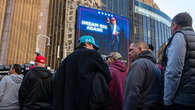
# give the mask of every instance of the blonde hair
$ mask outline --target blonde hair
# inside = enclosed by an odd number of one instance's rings
[[[122,57],[120,53],[118,52],[111,52],[109,56],[115,60],[121,59]]]

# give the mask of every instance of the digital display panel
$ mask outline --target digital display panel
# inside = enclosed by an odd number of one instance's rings
[[[124,60],[128,60],[128,53],[130,34],[130,22],[129,18],[120,16],[115,14],[103,11],[85,7],[81,6],[79,6],[77,10],[77,24],[76,37],[76,41],[78,41],[81,36],[86,35],[90,35],[94,37],[96,44],[98,44],[100,48],[98,51],[102,54],[104,55],[108,55],[111,52],[119,52],[122,56]]]

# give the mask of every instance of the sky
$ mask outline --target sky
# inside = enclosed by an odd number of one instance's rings
[[[160,10],[164,12],[166,14],[172,19],[175,15],[181,12],[187,12],[192,16],[193,22],[193,27],[195,30],[195,0],[154,0],[157,5],[159,6]]]

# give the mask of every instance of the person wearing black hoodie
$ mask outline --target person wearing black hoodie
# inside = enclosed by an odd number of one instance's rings
[[[19,101],[21,108],[21,110],[52,110],[52,73],[48,70],[45,67],[46,59],[42,56],[36,56],[35,61],[35,67],[33,68],[25,75],[20,88],[19,91]]]
[[[145,42],[139,41],[138,42],[131,43],[129,52],[131,53],[132,57],[132,61],[129,72],[128,72],[125,84],[125,98],[124,103],[123,110],[160,110],[160,105],[162,97],[161,94],[161,74],[159,69],[156,65],[156,60],[152,53],[149,51],[148,50],[148,46]]]
[[[100,55],[96,50],[99,48],[94,39],[92,36],[91,36],[86,35],[81,37],[79,41],[79,45],[73,53],[68,56],[67,57],[62,63],[55,74],[54,79],[54,110],[104,110],[110,105],[112,100],[110,95],[108,86],[111,79],[111,76],[107,65]]]

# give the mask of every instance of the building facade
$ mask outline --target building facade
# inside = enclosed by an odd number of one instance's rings
[[[166,14],[161,11],[154,5],[156,7],[152,7],[152,5],[147,5],[146,3],[135,1],[134,10],[134,25],[132,39],[140,39],[148,43],[148,44],[152,44],[154,47],[154,52],[157,57],[158,57],[159,50],[168,40],[171,36],[170,28],[171,24],[171,20]]]
[[[140,2],[148,5],[159,10],[161,9],[158,7],[158,5],[153,1],[155,0],[137,0],[135,1]]]
[[[102,10],[109,12],[110,12],[123,16],[129,17],[129,15],[130,9],[129,11],[130,5],[130,0],[102,0]]]
[[[46,38],[40,38],[40,36],[38,40],[37,36],[44,35],[46,34],[47,30],[48,7],[49,1],[47,0],[0,0],[0,39],[1,37],[0,44],[0,64],[10,64],[19,63],[21,64],[26,63],[32,60],[34,60],[36,50],[40,50],[40,52],[44,54]],[[42,45],[37,45],[40,44]]]

